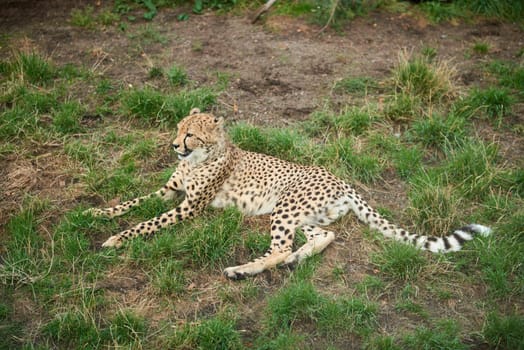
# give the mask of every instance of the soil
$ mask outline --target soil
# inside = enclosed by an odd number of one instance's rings
[[[187,71],[190,79],[197,85],[207,86],[217,82],[217,72],[230,76],[230,83],[214,108],[215,113],[233,121],[242,120],[265,126],[285,125],[308,118],[313,111],[323,107],[329,97],[333,108],[360,103],[361,99],[334,93],[333,88],[336,81],[349,76],[369,76],[381,81],[388,78],[401,50],[418,52],[425,47],[436,48],[439,59],[451,60],[459,72],[456,84],[460,86],[483,86],[487,81],[478,66],[493,59],[514,60],[524,46],[524,30],[517,25],[479,19],[473,24],[461,23],[431,24],[421,18],[396,13],[374,12],[363,18],[357,18],[340,31],[328,29],[320,33],[320,27],[298,19],[270,14],[254,25],[246,16],[206,12],[201,15],[191,15],[187,21],[178,21],[177,16],[182,12],[190,13],[190,9],[162,9],[151,23],[140,19],[140,13],[125,33],[115,25],[88,30],[70,25],[71,10],[92,4],[96,11],[111,6],[112,1],[49,0],[43,1],[9,0],[0,7],[0,29],[7,39],[0,41],[0,58],[9,57],[12,53],[7,47],[39,52],[59,66],[73,63],[126,85],[159,87],[162,82],[149,78],[148,73],[153,66],[167,68],[176,63]],[[60,159],[52,153],[53,145],[49,145],[49,153],[41,152],[46,161],[9,159],[2,161],[0,175],[3,194],[0,224],[4,224],[10,211],[18,205],[24,193],[29,192],[68,202],[67,207],[82,199],[81,194],[71,191],[72,179],[60,172]],[[359,226],[354,219],[344,219],[344,229],[333,248],[326,251],[324,261],[326,271],[332,271],[335,266],[340,266],[355,278],[350,284],[354,284],[374,271],[368,259],[369,247],[363,246],[361,234],[349,234]],[[378,202],[394,211],[400,208],[405,192],[400,183],[386,179],[374,189],[361,188],[372,205]],[[136,290],[144,278],[124,278],[128,282],[101,285],[115,294]],[[166,38],[165,42],[142,41],[132,37],[145,26],[151,26]],[[520,157],[524,152],[523,142],[509,136],[505,150],[508,157]],[[257,277],[257,284],[268,284],[270,289],[277,288],[281,281],[280,272],[269,272]],[[490,48],[487,55],[470,54],[475,42],[487,42]],[[394,325],[402,321],[385,307],[381,317]],[[469,329],[480,329],[482,320],[471,314]],[[467,300],[486,291],[465,290],[462,294]],[[466,305],[456,304],[450,312],[469,312]],[[522,123],[522,105],[518,105],[514,123]],[[498,138],[490,128],[485,138]]]

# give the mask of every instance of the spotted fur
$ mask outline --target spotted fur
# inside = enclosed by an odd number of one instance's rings
[[[148,221],[140,223],[134,227],[109,238],[103,245],[119,247],[125,241],[138,236],[149,236],[166,226],[197,216],[208,205],[219,208],[234,205],[247,215],[271,214],[271,241],[269,249],[263,256],[247,264],[226,268],[224,273],[228,278],[236,279],[259,273],[280,263],[293,264],[325,249],[335,238],[335,234],[320,227],[331,223],[352,210],[360,220],[388,237],[415,245],[421,249],[433,252],[448,252],[460,250],[465,241],[471,240],[475,234],[488,235],[490,228],[476,224],[465,226],[444,237],[433,237],[411,233],[391,223],[370,206],[353,188],[321,167],[299,165],[266,155],[242,150],[230,143],[223,127],[223,119],[194,110],[179,123],[177,135],[172,145],[181,162],[165,186],[153,194],[128,201],[111,208],[89,210],[92,214],[113,217],[121,215],[147,198],[157,196],[165,200],[172,199],[177,191],[185,191],[185,198],[179,206]],[[296,251],[291,251],[296,229],[302,229],[308,241]]]

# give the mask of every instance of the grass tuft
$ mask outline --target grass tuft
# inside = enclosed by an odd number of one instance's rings
[[[274,336],[273,334],[263,337],[257,338],[254,349],[259,350],[293,350],[305,347],[305,337],[301,335],[298,335],[288,330],[282,330]]]
[[[59,109],[55,111],[52,122],[54,129],[58,132],[62,134],[76,133],[82,131],[81,123],[81,119],[82,115],[85,111],[85,108],[79,103],[74,101],[70,101],[60,105]]]
[[[310,141],[297,131],[289,128],[273,128],[261,129],[245,123],[240,123],[235,125],[229,130],[232,141],[242,149],[274,156],[295,162],[302,163],[307,163],[312,154]]]
[[[520,298],[524,290],[524,268],[521,263],[524,247],[523,239],[524,235],[524,212],[518,211],[510,216],[496,228],[496,235],[490,237],[486,244],[477,243],[475,252],[471,259],[478,259],[482,273],[482,278],[487,284],[489,288],[489,293],[496,298],[510,299],[514,297]]]
[[[229,261],[235,250],[235,246],[241,241],[238,232],[242,219],[242,214],[234,208],[228,208],[219,216],[209,221],[202,222],[193,226],[187,236],[182,240],[177,248],[181,254],[187,255],[188,260],[194,265],[205,267],[209,266],[214,267],[222,267]]]
[[[349,94],[364,96],[368,94],[368,92],[374,91],[378,89],[378,85],[374,78],[364,76],[362,77],[353,77],[345,78],[335,83],[335,91],[337,91]]]
[[[514,101],[507,90],[498,88],[489,88],[486,90],[474,90],[470,96],[470,108],[482,111],[488,119],[492,120],[499,125],[502,123],[502,119],[511,113],[511,106],[513,105]]]
[[[524,328],[524,316],[518,315],[501,316],[492,312],[487,318],[483,331],[484,338],[488,343],[491,346],[498,349],[521,349],[524,343],[524,335],[522,331]]]
[[[186,279],[182,263],[169,259],[161,261],[154,267],[152,281],[153,286],[158,293],[158,294],[171,296],[180,294],[184,292],[186,284]]]
[[[323,158],[327,160],[332,164],[334,159],[336,162],[336,170],[342,169],[358,180],[367,183],[373,183],[380,179],[384,168],[384,164],[378,157],[362,152],[356,152],[352,140],[348,139],[340,139],[328,145],[324,151],[324,155]]]
[[[313,113],[311,120],[306,123],[304,127],[305,131],[313,136],[320,136],[329,133],[350,135],[348,134],[360,135],[365,133],[369,129],[376,117],[372,111],[361,108],[353,107],[345,109],[341,114],[335,114],[329,111],[318,111]]]
[[[472,90],[468,96],[458,101],[454,104],[453,109],[455,114],[468,118],[476,117],[486,119],[492,122],[495,126],[500,127],[502,124],[504,119],[511,114],[512,107],[515,101],[514,97],[510,94],[509,90],[505,88],[492,87],[484,90],[476,89]]]
[[[90,316],[78,310],[67,311],[67,312],[58,314],[48,323],[42,328],[42,333],[57,343],[64,347],[71,348],[77,347],[82,348],[88,347],[97,348],[101,345],[101,333],[94,320],[90,318]]]
[[[427,263],[420,250],[411,245],[394,241],[383,242],[383,250],[380,252],[372,255],[372,261],[378,268],[381,272],[396,279],[405,281],[408,280],[415,280],[419,275]]]
[[[419,6],[422,11],[431,21],[435,23],[439,23],[446,22],[458,17],[464,17],[463,13],[458,6],[452,3],[445,3],[438,1],[428,1],[426,2],[422,2]]]
[[[458,147],[446,150],[446,162],[442,167],[441,171],[454,183],[458,185],[463,195],[469,198],[481,199],[488,194],[494,186],[501,171],[496,166],[498,158],[498,146],[494,143],[487,144],[483,142],[474,140],[468,140]]]
[[[405,51],[400,54],[398,66],[393,70],[393,80],[397,92],[421,99],[426,102],[437,102],[446,99],[450,99],[455,96],[456,90],[452,82],[456,74],[455,69],[448,63],[444,61],[434,63],[429,61],[425,56],[410,57]]]
[[[465,118],[451,114],[446,117],[444,117],[437,115],[432,115],[427,118],[420,118],[414,122],[409,132],[408,137],[409,141],[419,142],[426,147],[432,147],[442,151],[447,146],[454,146],[462,143],[467,134],[467,127]]]
[[[387,100],[384,110],[384,115],[390,120],[396,122],[403,122],[410,121],[414,119],[418,116],[421,105],[421,100],[418,96],[414,96],[403,92],[397,93],[392,97]]]
[[[206,349],[229,350],[242,349],[239,332],[235,328],[235,321],[227,318],[221,315],[193,324],[187,324],[176,330],[169,340],[169,348],[185,350],[196,349]]]
[[[443,320],[438,323],[434,329],[432,329],[422,326],[417,328],[413,334],[408,335],[403,337],[403,349],[411,349],[415,350],[422,349],[436,349],[459,350],[464,350],[468,348],[468,346],[462,343],[459,337],[459,329],[456,323],[450,320]]]
[[[473,52],[480,55],[484,55],[488,53],[490,48],[488,43],[482,42],[476,42],[473,46],[472,48]]]
[[[216,93],[207,88],[202,88],[191,90],[184,90],[174,95],[166,95],[149,87],[144,88],[125,91],[121,97],[122,113],[127,116],[132,117],[150,124],[163,123],[170,125],[174,125],[183,118],[188,115],[190,110],[196,106],[204,110],[216,101]]]
[[[115,344],[124,345],[137,345],[141,343],[147,335],[148,325],[146,320],[141,316],[137,315],[131,310],[119,310],[110,321],[108,327],[105,331]]]
[[[408,210],[413,221],[420,233],[430,235],[441,236],[449,233],[451,229],[455,228],[459,222],[460,209],[463,205],[463,201],[459,196],[454,186],[450,185],[445,175],[441,175],[434,171],[428,172],[424,171],[418,173],[410,179],[412,185],[408,195],[410,202],[410,206]]]
[[[415,145],[410,146],[399,146],[397,150],[393,154],[393,163],[396,170],[399,176],[403,179],[408,179],[417,174],[422,170],[422,161],[424,156],[424,152],[420,148]]]
[[[241,241],[238,231],[243,218],[240,212],[234,208],[228,208],[214,218],[204,215],[194,220],[190,223],[183,223],[172,228],[167,229],[157,235],[153,240],[146,242],[139,240],[131,241],[130,254],[131,261],[146,263],[153,267],[160,262],[165,265],[164,259],[179,259],[183,261],[185,266],[223,268],[231,259],[235,252],[235,248]],[[176,268],[175,264],[169,268]]]
[[[182,86],[187,84],[188,83],[188,79],[187,74],[184,69],[176,65],[174,65],[168,70],[167,75],[167,76],[169,83],[173,86]]]
[[[489,65],[488,70],[497,76],[499,83],[502,87],[510,89],[514,89],[522,97],[524,93],[524,66],[516,64],[512,62],[498,61],[494,61]]]
[[[20,80],[25,81],[31,84],[40,85],[45,85],[50,82],[56,75],[56,68],[38,54],[34,53],[27,54],[23,53],[19,53],[16,57],[14,62],[11,63],[13,73],[17,75]]]
[[[299,281],[283,289],[277,294],[273,296],[269,299],[267,308],[268,316],[266,320],[267,326],[270,330],[290,329],[294,323],[302,321],[312,321],[316,305],[320,302],[321,297],[310,282]]]
[[[318,293],[309,280],[298,280],[283,289],[268,300],[268,314],[266,320],[266,326],[269,332],[283,329],[288,330],[294,328],[294,323],[316,323],[319,332],[332,338],[346,337],[348,333],[365,334],[373,328],[376,315],[376,306],[356,298],[328,298]]]
[[[82,9],[73,9],[71,12],[71,16],[70,21],[72,25],[88,29],[93,29],[95,26],[94,8],[91,6],[87,6]]]

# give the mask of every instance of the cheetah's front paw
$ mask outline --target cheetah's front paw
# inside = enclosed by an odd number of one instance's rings
[[[121,247],[123,243],[122,241],[122,237],[118,235],[113,235],[115,236],[112,236],[102,244],[102,247],[113,247],[117,248]]]
[[[240,280],[245,279],[247,275],[244,272],[240,271],[235,267],[227,267],[223,272],[225,276],[226,277],[233,280]]]
[[[245,278],[249,276],[253,276],[260,273],[264,270],[264,265],[259,262],[254,262],[246,264],[232,267],[226,268],[223,273],[228,278],[235,280],[240,280]]]

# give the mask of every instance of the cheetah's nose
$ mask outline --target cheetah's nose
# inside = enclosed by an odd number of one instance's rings
[[[172,145],[175,150],[179,148],[180,145],[178,144],[173,143]]]

